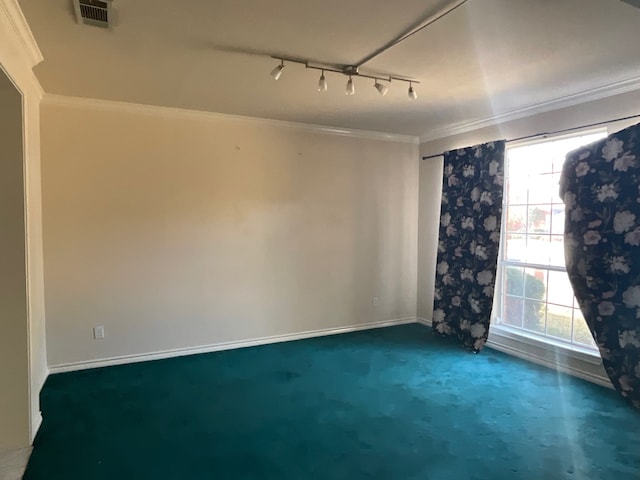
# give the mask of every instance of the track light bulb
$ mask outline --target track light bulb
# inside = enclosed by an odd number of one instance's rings
[[[385,85],[380,83],[376,80],[374,84],[374,86],[381,96],[385,96],[388,93],[389,87]]]
[[[348,95],[354,95],[355,93],[355,87],[351,76],[349,76],[349,79],[346,85],[346,89],[345,94]]]
[[[318,83],[318,88],[316,89],[320,92],[328,91],[327,90],[328,86],[324,75],[324,71],[323,69]]]
[[[273,80],[278,80],[280,77],[285,66],[283,60],[281,60],[281,63],[274,68],[271,72],[270,75],[275,79]]]
[[[411,83],[410,84],[408,91],[408,95],[409,99],[414,100],[418,99],[416,98],[418,97],[416,92]]]

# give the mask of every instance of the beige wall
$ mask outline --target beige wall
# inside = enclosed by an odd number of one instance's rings
[[[497,139],[511,139],[543,132],[548,132],[633,115],[640,114],[640,90],[530,117],[421,144],[420,149],[421,157],[457,148],[465,147]],[[436,259],[443,162],[442,156],[432,159],[421,161],[420,166],[418,278],[418,316],[430,320],[432,316],[434,280]],[[640,118],[608,125],[610,133],[631,124],[640,122]]]
[[[203,115],[174,114],[155,109],[148,114],[129,107],[78,102],[43,103],[42,114],[44,234],[48,356],[50,366],[122,356],[405,318],[416,318],[418,159],[417,145],[325,134]],[[92,340],[92,326],[104,324],[106,339]],[[372,305],[373,296],[380,297],[380,306]]]
[[[29,425],[28,342],[27,315],[27,285],[25,239],[25,212],[24,197],[21,95],[0,70],[0,166],[0,223],[2,230],[0,237],[0,440],[0,449],[24,446],[28,444]]]

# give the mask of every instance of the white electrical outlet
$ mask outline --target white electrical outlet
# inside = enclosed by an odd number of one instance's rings
[[[380,305],[380,300],[378,296],[372,298],[372,304],[377,307],[378,306]]]
[[[105,334],[104,333],[104,327],[103,325],[99,325],[95,327],[94,327],[93,331],[94,337],[94,339],[104,339]]]

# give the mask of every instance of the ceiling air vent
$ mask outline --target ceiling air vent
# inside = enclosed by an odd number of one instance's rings
[[[111,1],[91,0],[73,0],[76,17],[79,23],[107,28],[110,27],[112,19]]]

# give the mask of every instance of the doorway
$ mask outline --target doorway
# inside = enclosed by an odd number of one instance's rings
[[[30,442],[29,354],[28,300],[26,248],[24,163],[22,94],[0,68],[0,453],[26,447]]]

